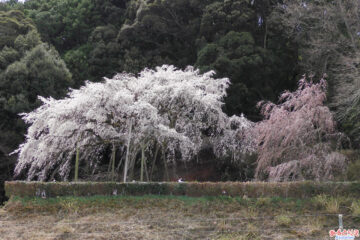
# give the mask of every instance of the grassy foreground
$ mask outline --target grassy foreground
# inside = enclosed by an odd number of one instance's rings
[[[212,239],[217,240],[250,239],[329,239],[328,230],[338,228],[338,213],[344,214],[344,228],[360,228],[360,200],[352,197],[332,197],[321,194],[311,198],[290,198],[272,197],[266,198],[228,197],[204,197],[162,196],[148,195],[146,196],[102,196],[80,197],[61,197],[44,199],[27,197],[23,198],[13,196],[0,210],[0,233],[1,239],[157,239]]]

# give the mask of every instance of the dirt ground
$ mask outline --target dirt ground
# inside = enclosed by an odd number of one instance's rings
[[[216,240],[255,239],[329,239],[328,231],[337,227],[337,212],[348,208],[349,200],[342,202],[338,199],[338,205],[330,206],[330,200],[298,200],[274,199],[268,198],[248,200],[240,199],[221,199],[161,197],[123,198],[108,198],[85,199],[67,198],[54,201],[40,200],[10,200],[4,207],[0,208],[0,239],[22,239],[31,240],[59,239],[124,239],[128,240],[146,239],[153,240],[212,239]],[[360,218],[350,216],[344,215],[344,225],[353,228],[360,223]]]

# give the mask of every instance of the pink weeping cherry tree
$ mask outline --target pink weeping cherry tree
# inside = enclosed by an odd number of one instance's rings
[[[123,178],[126,182],[128,172],[133,171],[137,163],[141,162],[141,181],[144,174],[149,181],[149,164],[154,166],[157,155],[161,152],[164,165],[176,161],[191,161],[201,149],[205,141],[214,144],[214,152],[219,158],[225,155],[233,155],[234,161],[240,161],[241,152],[252,152],[255,148],[251,133],[254,125],[244,117],[228,117],[222,110],[223,101],[229,82],[228,78],[215,79],[213,71],[202,74],[191,66],[182,71],[172,66],[165,65],[154,70],[145,69],[136,76],[124,73],[118,74],[111,79],[105,78],[103,82],[97,83],[86,82],[84,86],[77,90],[71,89],[67,97],[59,100],[39,97],[44,104],[30,113],[22,114],[23,119],[29,126],[25,142],[13,153],[18,153],[18,160],[15,170],[15,176],[25,176],[29,180],[52,180],[57,173],[63,181],[69,178],[75,156],[90,169],[94,172],[98,171],[99,165],[102,160],[109,157],[109,148],[111,149],[109,166],[112,170],[112,174],[122,168]],[[120,152],[120,158],[115,165],[116,151]]]
[[[279,104],[275,104],[270,102],[260,102],[258,105],[265,119],[258,123],[255,129],[257,137],[258,153],[257,166],[255,176],[258,180],[281,181],[302,180],[306,179],[323,180],[328,180],[333,179],[338,174],[342,173],[346,167],[346,157],[337,151],[345,140],[345,136],[337,131],[333,115],[326,105],[325,107],[327,83],[325,79],[321,79],[318,83],[307,81],[305,75],[299,82],[298,89],[293,92],[285,91],[279,98]]]

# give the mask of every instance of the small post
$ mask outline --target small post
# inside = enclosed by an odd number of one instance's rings
[[[343,228],[343,218],[342,220],[343,215],[341,214],[338,215],[339,223],[339,228],[342,232]]]

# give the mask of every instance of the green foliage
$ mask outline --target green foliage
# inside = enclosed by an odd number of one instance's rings
[[[219,37],[223,36],[227,33],[232,30],[237,31],[246,31],[256,26],[256,15],[255,10],[251,5],[250,1],[244,0],[231,0],[229,1],[215,1],[214,3],[207,5],[201,18],[200,33],[209,41],[215,41],[219,39]]]
[[[9,65],[19,59],[21,55],[20,54],[20,53],[13,48],[5,46],[0,52],[0,69],[3,70]]]
[[[272,52],[257,45],[251,32],[240,32],[230,31],[216,42],[207,44],[199,51],[196,65],[203,71],[207,71],[211,69],[215,70],[220,77],[226,76],[230,78],[232,82],[232,86],[228,89],[228,96],[226,100],[226,110],[230,115],[244,112],[252,117],[256,116],[256,111],[253,107],[261,98],[272,99],[276,91],[272,85],[277,84],[275,80],[269,81],[273,74],[266,70],[280,67],[273,65],[280,63],[272,60],[273,56]],[[292,85],[291,81],[288,81],[287,85]],[[265,69],[264,71],[259,71],[259,69]]]
[[[257,199],[247,199],[240,197],[231,198],[222,196],[212,197],[192,197],[184,196],[162,195],[123,196],[125,195],[112,196],[96,195],[94,196],[60,196],[52,198],[27,197],[27,196],[22,197],[14,196],[6,203],[5,207],[7,211],[14,212],[38,211],[40,212],[51,211],[58,212],[64,210],[68,213],[72,212],[73,209],[80,210],[78,209],[84,210],[88,208],[94,207],[98,210],[103,209],[110,209],[122,207],[124,203],[133,205],[137,207],[144,207],[144,202],[147,202],[149,207],[160,206],[167,206],[171,201],[175,201],[175,206],[170,206],[173,207],[179,206],[197,208],[200,206],[207,206],[211,209],[211,206],[216,206],[221,208],[229,204],[234,204],[237,210],[239,206],[246,208],[257,207]],[[279,207],[290,208],[295,205],[296,199],[290,199],[278,198],[277,204],[274,204],[270,201],[268,208],[272,206]],[[302,205],[309,208],[309,204],[305,205]]]
[[[348,167],[347,171],[346,176],[349,181],[355,181],[360,180],[360,173],[359,175],[360,169],[360,159],[356,159],[356,161],[351,162],[348,166]]]
[[[0,36],[0,50],[4,47],[6,46],[11,47],[14,45],[14,41],[17,37],[18,35],[27,33],[30,30],[34,29],[34,27],[30,20],[24,17],[24,13],[20,11],[16,10],[12,10],[7,12],[0,11],[0,32],[2,33]]]
[[[11,175],[15,158],[7,156],[23,141],[23,135],[26,129],[25,125],[17,114],[30,111],[39,105],[37,98],[38,94],[44,96],[60,97],[64,95],[68,87],[72,85],[71,75],[56,49],[42,42],[40,36],[32,22],[21,11],[15,10],[5,12],[0,12],[0,30],[2,34],[0,36],[0,120],[0,184]]]
[[[89,66],[88,55],[91,50],[91,46],[87,44],[77,48],[67,51],[63,57],[67,67],[71,73],[74,82],[74,86],[77,87],[81,86],[84,80],[92,78],[89,74]]]
[[[1,95],[7,99],[7,103],[3,106],[5,110],[15,113],[27,111],[37,106],[37,95],[44,95],[56,97],[60,97],[64,94],[66,87],[70,85],[71,81],[71,76],[64,63],[54,49],[45,44],[40,44],[35,47],[26,53],[22,59],[9,65],[1,76],[0,85],[2,89],[2,94]]]
[[[154,1],[153,3],[137,2],[134,1],[129,7],[126,23],[121,28],[118,35],[118,40],[122,49],[125,49],[124,54],[124,70],[131,70],[131,72],[136,72],[145,67],[153,67],[156,65],[169,64],[173,64],[179,67],[184,67],[195,62],[196,56],[196,51],[194,51],[196,37],[198,33],[199,23],[199,15],[201,15],[203,4],[189,0],[185,1],[175,1],[167,0],[165,1]],[[131,62],[136,61],[134,66]],[[140,56],[139,61],[136,57]]]
[[[217,58],[219,54],[219,50],[217,45],[213,43],[209,43],[211,44],[208,44],[203,48],[199,51],[198,56],[197,63],[200,67],[201,65],[201,70],[205,72],[211,70],[211,64],[216,61]]]
[[[75,87],[79,87],[86,79],[99,81],[103,76],[109,76],[120,70],[118,69],[120,53],[115,49],[119,47],[116,41],[118,30],[123,22],[125,14],[127,1],[123,1],[119,2],[110,0],[83,0],[79,1],[69,0],[31,0],[24,3],[24,11],[35,23],[43,41],[47,42],[55,46],[56,50],[63,56],[65,61],[73,76]]]
[[[359,114],[360,104],[357,100],[352,106],[349,106],[346,113],[340,122],[341,124],[341,130],[345,132],[352,140],[356,148],[360,143],[360,129]]]
[[[278,225],[278,226],[285,227],[290,227],[292,221],[291,218],[287,217],[289,216],[283,215],[279,215],[275,217],[275,220]]]
[[[112,25],[108,25],[106,26],[102,26],[96,27],[89,37],[88,45],[91,46],[91,51],[88,52],[88,61],[89,67],[88,71],[89,75],[95,80],[99,79],[104,76],[111,77],[120,71],[119,64],[119,46],[116,41],[117,31],[116,27]]]
[[[165,64],[171,64],[181,68],[196,64],[203,72],[214,68],[219,75],[229,77],[233,83],[229,90],[225,108],[230,115],[244,113],[254,120],[260,119],[253,105],[260,100],[274,100],[285,89],[292,89],[296,82],[294,78],[298,59],[296,47],[286,38],[277,22],[268,23],[268,18],[278,1],[268,1],[261,3],[245,0],[231,0],[227,1],[209,0],[205,1],[191,0],[176,1],[172,0],[138,1],[134,0],[118,1],[83,0],[79,1],[69,0],[28,0],[22,6],[24,13],[34,21],[43,41],[53,44],[65,61],[73,77],[75,87],[81,86],[84,80],[99,81],[104,76],[111,77],[117,72],[127,71],[135,74],[146,67],[150,68]]]
[[[36,30],[31,30],[33,31],[29,31],[26,35],[20,35],[15,39],[14,43],[14,47],[17,51],[23,55],[25,54],[25,52],[30,50],[40,44],[41,42],[40,36]]]
[[[357,201],[353,201],[351,205],[352,214],[355,216],[360,216],[360,202],[358,199]]]

